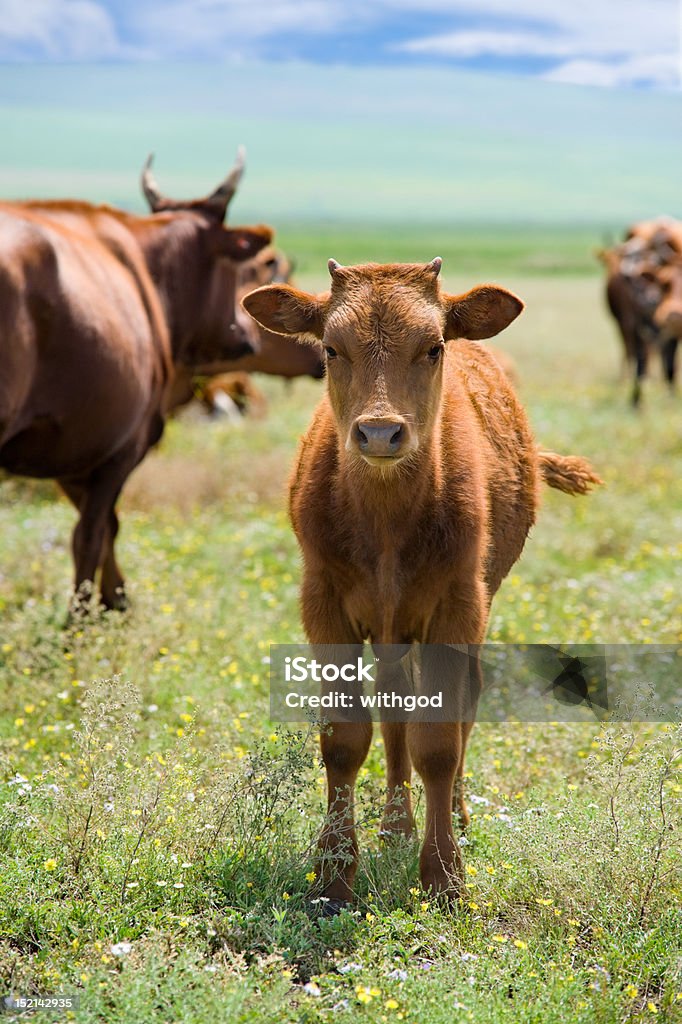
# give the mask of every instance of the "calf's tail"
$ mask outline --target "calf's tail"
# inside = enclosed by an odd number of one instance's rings
[[[590,463],[585,458],[578,456],[564,456],[548,451],[538,451],[539,464],[544,481],[551,487],[572,495],[587,494],[594,486],[603,484],[603,480],[595,473]]]

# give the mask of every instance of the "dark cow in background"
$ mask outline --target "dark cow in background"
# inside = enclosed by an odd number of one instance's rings
[[[232,374],[238,374],[242,383],[244,374],[257,372],[290,380],[303,376],[319,379],[324,375],[324,363],[318,351],[312,347],[298,344],[296,340],[268,331],[255,321],[240,307],[237,312],[237,322],[252,342],[255,350],[238,359],[199,367],[195,373],[188,369],[176,373],[170,400],[170,409],[175,410],[183,407],[197,397],[210,414],[220,414],[220,399],[217,406],[213,400],[223,390],[219,379],[213,387],[213,378],[234,380]],[[237,295],[240,300],[257,287],[272,283],[286,283],[290,281],[294,265],[292,260],[274,246],[267,246],[254,258],[239,268]],[[248,391],[252,399],[258,394],[257,406],[261,415],[265,412],[265,400],[255,387],[245,387],[245,396]]]
[[[208,414],[215,417],[226,416],[235,421],[247,415],[253,418],[264,418],[267,412],[267,399],[254,383],[250,374],[236,371],[217,375],[196,386],[196,396]]]
[[[102,601],[107,608],[124,606],[124,580],[113,551],[118,527],[115,505],[127,477],[162,434],[175,369],[239,356],[253,350],[253,342],[236,318],[237,265],[254,257],[273,237],[269,227],[224,227],[223,219],[242,172],[241,158],[220,187],[202,200],[166,201],[155,215],[138,217],[112,207],[71,200],[2,203],[0,211],[0,468],[22,476],[54,478],[80,513],[73,537],[76,607],[82,607],[100,568]]]
[[[609,309],[616,321],[623,344],[625,368],[633,374],[632,405],[637,406],[641,402],[642,382],[646,376],[651,352],[657,350],[662,361],[665,378],[672,389],[675,384],[677,347],[682,330],[679,322],[676,283],[677,269],[682,253],[682,224],[667,217],[634,225],[627,230],[624,241],[617,246],[599,251],[597,255],[606,268],[606,298]]]
[[[239,277],[240,288],[244,290],[251,290],[269,283],[290,283],[295,267],[295,261],[291,259],[284,253],[273,246],[267,246],[251,260],[240,268]]]

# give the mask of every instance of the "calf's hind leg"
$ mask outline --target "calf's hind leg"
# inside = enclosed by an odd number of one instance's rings
[[[401,707],[394,712],[390,707],[382,711],[381,727],[386,759],[387,797],[381,829],[384,836],[410,836],[414,831],[414,820],[411,805],[411,780],[412,768],[407,740],[407,722],[399,720],[405,715]],[[376,693],[391,696],[396,694],[404,698],[411,690],[411,682],[408,672],[400,654],[409,647],[403,645],[379,646],[375,645],[374,649],[379,658],[377,669]]]

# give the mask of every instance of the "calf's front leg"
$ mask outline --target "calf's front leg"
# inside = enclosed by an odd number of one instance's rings
[[[354,798],[357,775],[366,758],[372,740],[372,724],[368,716],[364,721],[332,722],[320,735],[320,747],[327,778],[327,816],[319,839],[320,869],[324,897],[336,904],[348,902],[352,898],[354,880],[358,863],[358,847],[355,827]],[[342,649],[337,652],[345,658],[361,656],[361,641],[345,613],[340,595],[326,579],[305,574],[302,591],[302,610],[303,624],[309,640],[313,645],[334,645]],[[320,652],[321,660],[330,660],[328,650]]]

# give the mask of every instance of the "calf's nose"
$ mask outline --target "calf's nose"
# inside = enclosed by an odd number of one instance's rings
[[[389,457],[398,455],[405,440],[407,431],[404,420],[397,418],[376,420],[360,418],[356,421],[353,432],[355,441],[362,454],[375,457]]]

